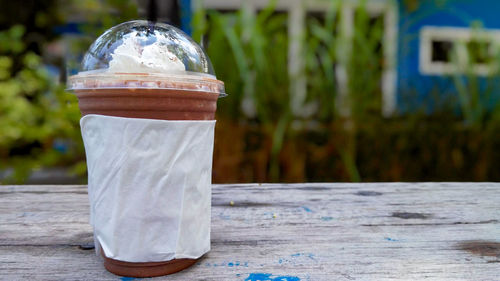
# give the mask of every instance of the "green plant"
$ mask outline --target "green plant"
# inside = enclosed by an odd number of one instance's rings
[[[317,120],[323,123],[334,121],[337,116],[337,106],[336,102],[338,85],[336,79],[335,67],[338,67],[338,60],[337,55],[339,46],[339,21],[341,2],[335,1],[330,6],[322,18],[311,17],[306,19],[306,33],[303,44],[305,44],[304,54],[305,60],[305,74],[307,78],[307,102],[315,102],[317,108],[314,114],[311,115],[307,118]]]
[[[287,67],[287,56],[286,52],[288,42],[286,26],[287,20],[287,14],[275,14],[272,4],[256,15],[254,15],[243,9],[234,14],[221,14],[214,12],[208,12],[208,21],[199,28],[206,28],[207,51],[215,67],[219,78],[227,82],[226,87],[229,97],[221,100],[220,105],[219,115],[250,122],[257,122],[264,132],[271,137],[272,141],[269,149],[270,157],[270,170],[271,178],[275,180],[279,179],[279,155],[285,134],[291,119],[289,104],[290,100],[288,88],[289,81]],[[195,24],[194,33],[196,38],[201,33]],[[194,17],[200,19],[204,18],[203,14]]]
[[[365,8],[364,3],[359,8],[355,10],[352,39],[348,37],[342,40],[350,40],[350,51],[347,55],[347,74],[348,78],[346,99],[349,110],[349,115],[347,119],[345,133],[347,137],[345,147],[341,154],[346,167],[352,181],[361,181],[361,176],[356,164],[357,152],[358,127],[362,125],[365,126],[373,119],[378,119],[381,114],[382,105],[381,100],[382,95],[381,86],[382,72],[385,67],[382,54],[383,18],[379,17],[370,17]]]
[[[297,115],[292,112],[290,105],[293,97],[289,88],[290,80],[289,74],[287,56],[289,42],[287,13],[275,12],[273,0],[269,6],[256,14],[243,8],[236,12],[223,14],[200,9],[195,12],[193,31],[194,37],[204,44],[220,79],[225,81],[229,96],[220,101],[218,116],[235,120],[243,124],[254,123],[258,124],[270,139],[268,171],[269,180],[276,181],[280,179],[280,156],[283,152],[283,144],[294,137],[296,129],[292,129],[292,124],[299,124],[299,128],[306,129],[310,122],[317,121],[326,124],[338,120],[336,99],[338,87],[334,71],[340,61],[336,58],[343,44],[350,43],[355,56],[343,56],[349,77],[347,82],[348,102],[351,113],[347,123],[364,123],[371,115],[380,114],[380,81],[382,69],[381,51],[380,44],[382,31],[381,20],[372,20],[361,5],[357,10],[353,36],[349,37],[338,32],[340,11],[343,5],[341,1],[332,1],[323,18],[307,18],[305,33],[301,38],[305,68],[301,75],[305,75],[307,83],[307,94],[302,108],[310,113]],[[352,181],[361,179],[356,167],[356,131],[354,125],[354,130],[346,129],[345,145],[339,147],[346,169],[350,171]]]
[[[41,167],[65,164],[77,164],[76,168],[81,167],[76,161],[83,151],[78,130],[79,111],[75,104],[75,97],[65,92],[63,86],[57,83],[50,76],[43,66],[41,57],[28,49],[22,39],[25,31],[24,26],[16,25],[8,30],[0,32],[0,103],[0,129],[1,133],[0,138],[0,171],[12,167],[14,172],[8,181],[22,182],[29,174],[33,170]],[[64,142],[64,146],[57,149],[56,144]],[[19,70],[15,71],[13,67],[17,64]]]
[[[0,125],[0,171],[13,171],[9,178],[3,180],[7,182],[24,182],[32,171],[43,167],[64,166],[77,175],[83,175],[86,171],[83,146],[79,129],[80,114],[75,96],[65,91],[63,84],[59,83],[59,78],[47,71],[46,63],[61,64],[62,58],[49,62],[44,56],[44,45],[58,39],[58,34],[54,33],[54,25],[65,23],[62,9],[87,16],[86,22],[80,26],[88,36],[82,36],[70,45],[71,53],[82,54],[96,37],[104,30],[123,21],[138,17],[136,3],[125,0],[104,0],[71,1],[65,4],[55,1],[30,1],[30,9],[23,9],[0,19],[1,25],[4,29],[0,32]],[[58,65],[61,69],[65,69],[66,65]]]

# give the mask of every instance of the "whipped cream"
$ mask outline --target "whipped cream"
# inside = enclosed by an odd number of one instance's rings
[[[108,71],[112,72],[131,73],[160,73],[176,71],[185,71],[185,66],[181,60],[174,54],[168,50],[166,45],[161,44],[157,41],[149,45],[143,46],[139,40],[143,40],[131,33],[129,37],[123,38],[123,44],[117,47],[112,55],[112,59],[109,63]]]

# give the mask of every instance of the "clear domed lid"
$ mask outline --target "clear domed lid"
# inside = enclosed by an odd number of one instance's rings
[[[191,85],[186,88],[191,89],[208,90],[224,95],[224,87],[221,81],[216,80],[214,70],[208,57],[204,51],[195,41],[182,31],[170,25],[142,20],[136,20],[120,24],[109,29],[98,38],[90,47],[83,59],[79,73],[69,78],[69,88],[73,90],[93,88],[112,87],[130,87],[127,82],[133,81],[133,87],[150,88],[178,88],[187,82],[200,83],[205,84],[201,87]]]

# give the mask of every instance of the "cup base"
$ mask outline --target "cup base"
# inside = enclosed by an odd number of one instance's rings
[[[110,272],[117,275],[121,276],[142,278],[147,277],[154,277],[172,274],[178,272],[191,266],[196,263],[200,259],[174,259],[169,261],[159,262],[128,262],[116,260],[106,257],[103,252],[102,257],[103,255],[104,260],[104,267]]]

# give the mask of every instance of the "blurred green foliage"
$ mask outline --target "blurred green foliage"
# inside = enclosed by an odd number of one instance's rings
[[[302,34],[296,34],[304,48],[299,55],[303,57],[306,71],[298,74],[305,78],[307,85],[307,96],[300,106],[304,112],[292,112],[291,104],[294,97],[290,88],[290,79],[300,79],[300,77],[290,78],[287,57],[289,41],[287,13],[278,13],[274,8],[275,1],[271,1],[266,8],[256,14],[242,7],[238,12],[221,14],[213,11],[198,10],[195,16],[194,37],[202,41],[207,47],[207,51],[217,72],[218,78],[226,82],[226,87],[229,97],[220,100],[218,116],[252,126],[258,126],[270,140],[267,155],[268,161],[267,166],[268,180],[280,181],[280,159],[285,143],[297,136],[297,130],[293,126],[306,130],[312,121],[324,124],[335,122],[345,123],[344,142],[342,146],[338,147],[342,161],[353,181],[361,180],[356,163],[356,124],[381,115],[381,94],[380,83],[383,66],[381,42],[382,38],[382,18],[371,19],[362,5],[356,10],[355,22],[352,35],[339,32],[340,28],[342,1],[332,1],[330,7],[321,18],[306,18],[306,27]],[[338,84],[335,69],[339,64],[343,64],[347,73],[346,94],[342,106],[347,107],[349,118],[343,118],[337,111],[339,106],[336,104]]]
[[[72,163],[82,155],[82,146],[79,133],[74,127],[78,122],[80,115],[73,96],[65,92],[64,86],[56,83],[43,66],[41,57],[32,51],[27,49],[27,44],[22,40],[26,29],[21,25],[14,25],[10,29],[0,32],[0,129],[0,159],[0,170],[13,167],[14,171],[12,178],[15,182],[20,182],[26,178],[32,170],[46,166],[60,165],[68,162]],[[56,142],[63,144],[65,152],[54,148]],[[19,70],[14,70],[16,64]]]
[[[306,30],[301,38],[304,49],[302,54],[305,59],[305,78],[307,82],[307,96],[302,107],[305,112],[313,108],[308,114],[294,114],[290,108],[291,96],[287,57],[289,39],[287,15],[273,10],[273,4],[259,12],[246,11],[244,7],[233,13],[221,13],[199,10],[195,14],[194,37],[205,45],[219,78],[225,82],[229,96],[219,101],[217,141],[215,159],[215,181],[223,182],[240,181],[321,181],[438,180],[479,180],[498,179],[500,175],[495,169],[495,158],[500,154],[497,148],[500,110],[499,104],[484,102],[495,86],[483,88],[478,84],[478,77],[471,74],[449,77],[458,91],[458,104],[446,103],[439,94],[431,104],[438,105],[431,116],[424,110],[414,109],[402,116],[383,118],[381,81],[384,69],[390,66],[383,56],[383,17],[374,17],[367,12],[363,3],[355,9],[351,34],[342,33],[342,1],[331,1],[330,7],[321,17],[306,17]],[[346,73],[346,84],[339,84],[337,72],[342,65]],[[490,86],[498,82],[498,73],[492,73]],[[339,87],[345,94],[343,100],[339,99]],[[457,111],[457,105],[462,110],[460,115]]]
[[[459,93],[457,99],[461,115],[451,106],[442,106],[431,116],[420,111],[384,119],[381,114],[381,75],[387,64],[382,55],[383,18],[371,17],[361,5],[355,10],[351,35],[342,32],[342,1],[331,1],[330,8],[319,16],[305,17],[305,28],[300,36],[304,71],[290,78],[288,50],[291,40],[288,31],[289,19],[288,14],[274,10],[275,0],[268,7],[255,13],[243,8],[236,12],[222,13],[200,9],[193,16],[193,37],[204,45],[217,73],[217,78],[224,81],[229,96],[219,100],[214,161],[214,182],[316,181],[500,180],[500,176],[495,167],[500,155],[500,105],[496,103],[487,108],[484,102],[496,87],[498,73],[491,73],[486,87],[480,85],[478,78],[471,72],[450,77]],[[52,61],[44,55],[45,45],[59,38],[52,28],[67,21],[66,14],[77,14],[85,19],[79,26],[84,35],[71,41],[68,52],[77,55],[83,54],[93,40],[109,27],[137,17],[135,2],[126,0],[94,0],[61,2],[48,0],[40,1],[30,0],[25,3],[26,8],[0,18],[0,171],[13,168],[14,174],[4,182],[23,182],[33,170],[43,167],[64,166],[79,175],[85,175],[86,168],[78,121],[80,116],[75,97],[64,90],[64,86],[47,69],[47,63],[54,64],[62,68],[80,59],[75,56],[68,61]],[[300,105],[301,113],[291,109],[294,99],[291,81],[305,77],[307,94]],[[420,1],[404,1],[410,9],[417,9]],[[481,49],[470,47],[471,56],[481,56]],[[346,81],[339,81],[338,69],[345,71]],[[19,6],[12,1],[6,7]],[[338,99],[343,90],[344,99]]]
[[[236,13],[223,15],[216,12],[209,12],[208,17],[206,43],[209,56],[216,67],[218,77],[224,77],[224,81],[233,81],[226,84],[226,90],[232,96],[227,99],[222,99],[219,105],[220,115],[235,120],[257,122],[264,133],[272,136],[270,156],[270,174],[276,180],[279,176],[277,157],[281,150],[284,135],[291,119],[289,81],[287,66],[287,49],[288,45],[287,30],[287,14],[274,14],[273,0],[271,4],[257,15],[252,14],[243,9]],[[226,52],[221,50],[228,50],[231,56]]]
[[[2,13],[0,20],[0,103],[0,171],[12,171],[2,182],[24,182],[30,173],[43,167],[63,166],[76,175],[84,175],[86,171],[85,156],[79,128],[80,114],[75,96],[65,90],[65,85],[60,83],[60,78],[49,73],[47,63],[54,63],[64,72],[64,61],[50,61],[43,56],[45,45],[58,39],[59,35],[54,30],[55,26],[65,23],[65,15],[74,13],[87,16],[85,22],[79,26],[87,35],[69,46],[72,52],[83,54],[94,39],[106,29],[123,21],[137,18],[137,8],[134,2],[121,0],[105,0],[67,1],[64,6],[60,1],[47,0],[39,1],[23,1],[23,7],[16,1],[4,1],[4,8],[13,13]]]

